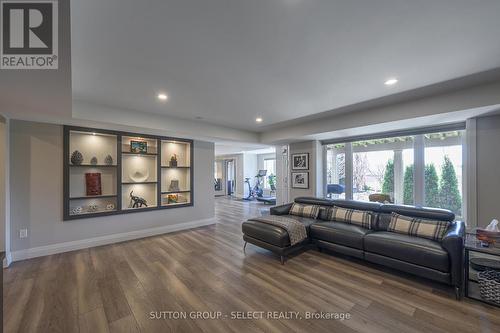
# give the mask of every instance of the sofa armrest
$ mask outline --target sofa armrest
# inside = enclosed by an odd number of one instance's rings
[[[294,203],[289,203],[283,205],[272,207],[270,209],[270,214],[273,215],[287,215],[289,212],[293,204]]]
[[[447,231],[442,241],[442,246],[448,253],[450,260],[451,267],[450,268],[452,281],[450,282],[457,287],[461,287],[463,278],[464,245],[465,235],[465,223],[462,221],[454,221],[451,225]]]

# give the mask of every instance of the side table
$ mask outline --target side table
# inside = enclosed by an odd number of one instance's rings
[[[471,262],[471,260],[480,263],[485,261],[490,263],[496,269],[500,264],[500,247],[496,246],[485,247],[481,246],[480,242],[475,238],[475,234],[469,233],[466,235],[465,248],[465,296],[491,305],[499,307],[500,304],[494,303],[482,298],[480,292],[480,288],[477,275],[478,271]]]

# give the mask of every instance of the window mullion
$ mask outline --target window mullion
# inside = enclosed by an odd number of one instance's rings
[[[353,153],[352,144],[349,142],[345,144],[345,198],[348,199],[352,199],[353,197]]]
[[[424,135],[416,135],[414,138],[414,205],[424,205],[425,199],[424,182],[425,184],[425,152]]]

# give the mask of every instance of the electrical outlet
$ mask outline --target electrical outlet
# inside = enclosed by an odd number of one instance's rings
[[[19,237],[22,238],[27,238],[28,236],[28,230],[26,229],[20,229],[19,232]]]

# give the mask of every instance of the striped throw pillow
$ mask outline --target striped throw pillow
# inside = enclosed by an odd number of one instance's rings
[[[441,241],[449,226],[450,222],[446,221],[424,219],[422,218],[416,218],[392,213],[390,222],[387,231],[394,232],[419,237],[425,238],[437,241]]]
[[[333,221],[356,225],[368,229],[372,229],[372,216],[371,212],[358,210],[342,208],[340,207],[334,206],[328,208],[326,215],[328,220]]]
[[[320,210],[320,206],[318,205],[310,205],[295,203],[294,202],[289,212],[290,215],[293,215],[303,217],[312,218],[316,219],[318,215]]]

